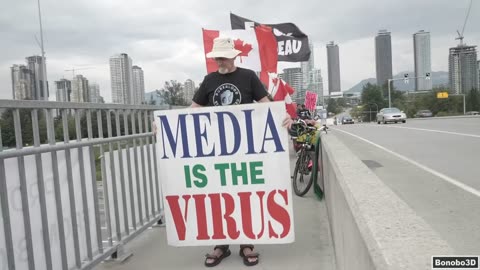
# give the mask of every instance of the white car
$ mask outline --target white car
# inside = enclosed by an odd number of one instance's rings
[[[398,122],[406,123],[406,114],[402,111],[401,111],[397,108],[383,108],[378,112],[376,118],[377,118],[377,122],[379,125],[382,121],[385,124],[389,122],[399,123]]]

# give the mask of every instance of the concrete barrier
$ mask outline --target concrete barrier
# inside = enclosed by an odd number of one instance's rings
[[[449,116],[433,117],[415,118],[409,118],[406,120],[435,120],[450,119],[454,119],[471,118],[479,118],[480,120],[480,115],[460,115],[458,116]]]
[[[410,270],[431,269],[432,255],[445,255],[454,254],[452,249],[436,232],[370,170],[342,143],[330,132],[329,134],[322,137],[322,146],[323,166],[325,174],[324,185],[326,202],[335,251],[337,270],[354,270],[395,269]]]

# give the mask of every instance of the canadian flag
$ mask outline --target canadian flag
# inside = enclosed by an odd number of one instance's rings
[[[287,83],[281,79],[278,78],[276,73],[269,73],[268,76],[269,76],[268,91],[275,101],[280,101],[284,100],[286,105],[286,109],[291,118],[297,118],[296,107],[296,103],[292,102],[291,96],[294,92],[294,89]]]
[[[292,118],[296,118],[296,105],[292,100],[290,96],[295,90],[285,82],[277,78],[277,66],[278,60],[277,41],[270,27],[262,25],[254,27],[240,30],[228,30],[224,31],[203,29],[203,35],[204,49],[207,71],[209,73],[217,71],[218,67],[214,59],[206,57],[206,54],[212,51],[214,39],[220,36],[225,36],[233,39],[236,49],[243,52],[235,59],[235,66],[247,68],[256,71],[260,73],[260,80],[267,86],[268,91],[275,101],[280,101],[285,100],[287,111]]]
[[[268,73],[276,73],[277,71],[278,56],[277,49],[277,42],[270,27],[264,26],[256,26],[258,27],[241,30],[225,30],[227,31],[209,30],[203,29],[203,35],[204,49],[207,69],[207,73],[215,72],[218,68],[213,58],[207,58],[206,54],[212,51],[214,39],[220,36],[224,36],[232,38],[236,49],[243,52],[236,58],[235,63],[236,66],[247,68],[260,73],[260,78],[263,83],[268,85]]]

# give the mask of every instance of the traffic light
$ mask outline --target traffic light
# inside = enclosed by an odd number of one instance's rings
[[[424,79],[429,80],[430,80],[430,74],[431,73],[427,72],[425,77],[427,77]]]
[[[409,83],[409,79],[408,78],[409,74],[407,73],[405,73],[404,76],[404,83],[407,84]]]

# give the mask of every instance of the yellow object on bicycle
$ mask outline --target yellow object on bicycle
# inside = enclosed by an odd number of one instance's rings
[[[297,136],[296,141],[299,143],[308,143],[312,145],[315,145],[317,141],[319,132],[320,124],[318,123],[314,126],[318,129],[316,130],[307,130],[304,132],[303,132]]]

